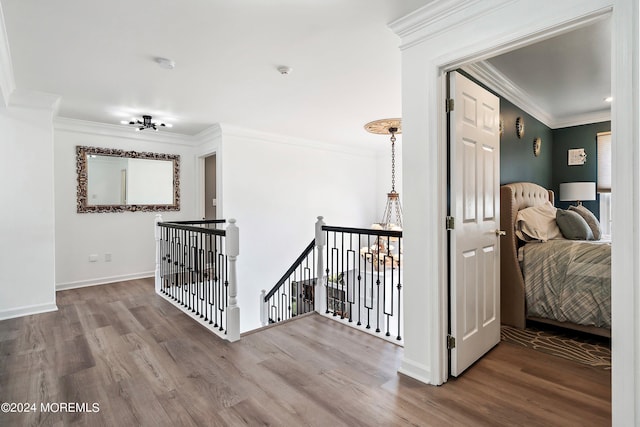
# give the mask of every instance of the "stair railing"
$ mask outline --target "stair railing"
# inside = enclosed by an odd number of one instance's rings
[[[261,295],[261,322],[263,326],[283,321],[302,314],[314,311],[315,287],[317,279],[316,274],[316,243],[314,238],[307,246],[269,292],[262,290]]]
[[[229,341],[237,341],[240,337],[240,314],[237,302],[237,289],[236,260],[239,253],[239,232],[234,219],[230,219],[226,229],[219,228],[226,220],[212,220],[163,222],[161,214],[157,214],[155,220],[156,258],[155,289],[158,294],[216,334]]]
[[[402,231],[327,226],[321,216],[316,223],[316,236],[270,292],[261,291],[261,317],[263,325],[279,322],[313,310],[326,316],[396,343],[402,343],[403,327],[402,311],[403,305],[402,262]]]

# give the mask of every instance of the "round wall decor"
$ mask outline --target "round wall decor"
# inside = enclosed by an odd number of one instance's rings
[[[534,156],[538,157],[539,155],[540,154],[542,141],[541,138],[535,138],[533,142],[533,150]]]
[[[524,119],[521,117],[517,117],[516,122],[516,131],[517,137],[521,139],[524,135],[525,129]]]

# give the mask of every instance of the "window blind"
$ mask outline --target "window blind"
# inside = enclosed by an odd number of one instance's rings
[[[597,134],[597,192],[602,193],[611,193],[611,132],[603,132]]]

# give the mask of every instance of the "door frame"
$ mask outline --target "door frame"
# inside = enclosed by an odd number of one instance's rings
[[[632,0],[570,0],[549,3],[543,8],[525,0],[475,2],[464,0],[454,0],[428,6],[391,24],[391,29],[401,37],[404,154],[405,254],[405,349],[400,372],[422,381],[437,385],[446,381],[447,368],[446,331],[446,235],[444,220],[446,209],[446,127],[442,76],[444,72],[580,26],[604,14],[611,13],[612,19],[612,115],[612,133],[617,144],[613,153],[613,179],[617,194],[613,202],[613,219],[616,224],[640,224],[640,125],[636,122],[640,112],[640,67],[638,60],[640,49],[640,6]],[[615,236],[616,243],[612,252],[612,345],[613,365],[612,380],[614,425],[623,421],[640,423],[640,415],[634,405],[640,398],[640,326],[635,321],[640,311],[640,268],[635,261],[640,257],[640,230],[633,229]],[[473,33],[468,29],[471,24],[484,27],[486,31]]]
[[[445,107],[445,101],[447,97],[447,73],[478,61],[492,57],[496,55],[518,49],[542,40],[586,26],[602,18],[611,12],[603,13],[595,13],[577,20],[562,24],[555,27],[540,31],[503,45],[499,48],[486,50],[481,53],[456,60],[439,68],[439,78],[442,80],[441,87],[444,86],[444,90],[439,94],[441,99],[438,105],[439,114],[444,120],[444,126],[447,126],[447,115]],[[442,325],[445,343],[449,330],[450,312],[449,278],[447,278],[446,292],[441,292],[441,297],[445,299],[445,315],[446,323]],[[446,354],[446,361],[440,363],[442,370],[443,382],[446,382],[450,375],[449,351],[445,344]],[[446,149],[445,154],[449,152],[449,148],[450,142],[448,136],[448,130],[445,128],[444,133],[445,140],[440,142],[445,145]],[[449,190],[448,186],[444,186],[443,190],[445,194],[440,196],[447,200],[449,196]],[[449,269],[451,260],[447,259],[447,269]],[[442,130],[438,130],[441,136],[443,134]],[[448,156],[445,161],[448,162]]]

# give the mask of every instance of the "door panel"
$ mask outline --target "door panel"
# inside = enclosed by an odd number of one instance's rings
[[[455,346],[451,351],[451,375],[457,376],[499,342],[500,335],[499,290],[499,238],[495,231],[499,226],[499,99],[463,76],[454,72],[449,75],[450,94],[454,101],[454,109],[450,113],[450,160],[450,215],[455,218],[455,227],[450,238],[450,307],[451,315],[450,326],[451,334],[455,339]]]

